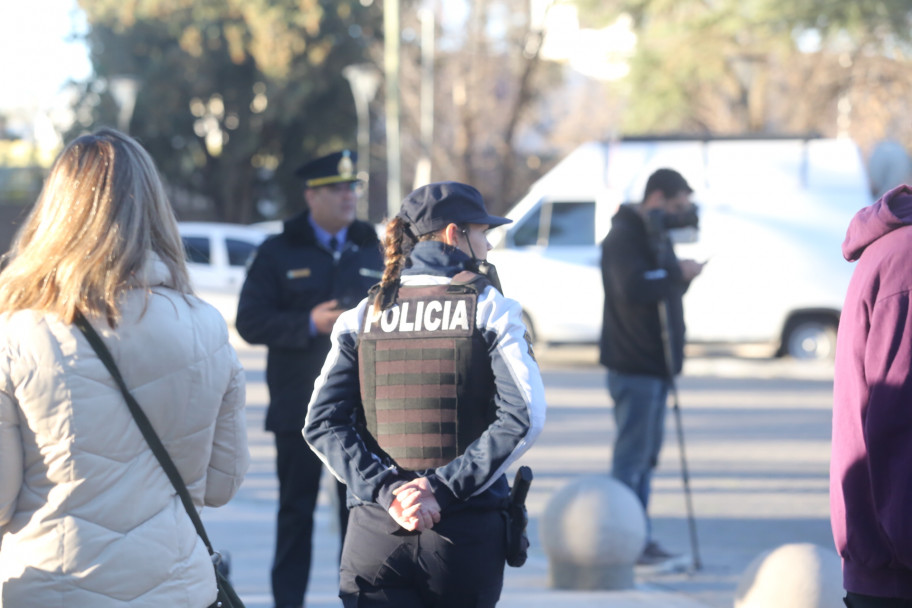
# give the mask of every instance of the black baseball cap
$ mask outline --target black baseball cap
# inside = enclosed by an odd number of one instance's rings
[[[672,169],[666,168],[660,168],[650,175],[647,181],[644,195],[644,199],[650,195],[653,191],[661,191],[666,197],[670,198],[675,196],[682,192],[689,194],[693,193],[693,189],[689,185],[683,176],[678,172]]]
[[[412,233],[416,237],[443,229],[450,223],[459,224],[465,223],[486,224],[492,227],[509,223],[513,220],[491,215],[487,212],[480,192],[472,186],[457,182],[448,181],[428,184],[415,190],[404,199],[398,215],[410,224]]]
[[[293,174],[305,181],[305,186],[309,188],[339,183],[354,182],[360,181],[356,174],[355,167],[357,160],[357,151],[345,149],[312,160],[300,166]]]

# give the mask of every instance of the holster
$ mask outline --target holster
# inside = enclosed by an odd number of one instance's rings
[[[508,503],[503,511],[506,522],[506,563],[512,567],[522,567],[527,559],[527,551],[530,545],[526,531],[528,520],[527,512],[525,506]]]
[[[526,561],[529,542],[526,532],[528,518],[525,503],[533,478],[532,470],[527,466],[521,466],[517,471],[509,496],[506,501],[503,513],[506,521],[506,560],[508,565],[512,567],[521,567]]]

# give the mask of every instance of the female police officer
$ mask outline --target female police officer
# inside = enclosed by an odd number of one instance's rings
[[[504,297],[487,278],[474,272],[490,248],[484,230],[510,221],[487,213],[480,192],[464,184],[443,181],[417,189],[404,200],[400,213],[386,226],[386,268],[381,282],[359,306],[343,314],[334,327],[331,350],[314,388],[303,436],[338,479],[347,484],[350,521],[341,561],[340,594],[344,606],[449,607],[494,607],[501,593],[505,560],[503,506],[510,489],[504,472],[528,449],[541,430],[546,413],[541,376],[527,340],[519,304]]]

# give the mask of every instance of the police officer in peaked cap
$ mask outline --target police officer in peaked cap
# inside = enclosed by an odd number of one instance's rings
[[[265,427],[275,435],[277,473],[280,487],[275,553],[270,577],[276,608],[303,606],[311,564],[313,515],[318,495],[322,464],[304,441],[301,432],[313,385],[330,348],[330,331],[342,312],[362,299],[381,275],[384,262],[374,226],[354,219],[360,182],[356,175],[356,152],[343,150],[314,159],[294,171],[303,183],[303,196],[308,209],[284,222],[282,233],[265,240],[251,263],[240,297],[236,320],[237,331],[248,343],[268,346],[266,377],[270,398]],[[347,519],[344,486],[338,485],[340,532],[344,538]]]
[[[541,375],[526,336],[519,304],[505,297],[487,276],[478,272],[490,248],[484,231],[510,221],[488,213],[477,189],[457,182],[440,182],[417,189],[404,200],[399,214],[388,223],[385,238],[386,265],[381,282],[353,309],[340,316],[326,363],[315,385],[304,429],[305,439],[347,488],[351,517],[341,560],[340,593],[344,606],[437,607],[494,607],[500,596],[506,557],[504,507],[510,489],[505,473],[532,444],[544,425],[545,403]]]

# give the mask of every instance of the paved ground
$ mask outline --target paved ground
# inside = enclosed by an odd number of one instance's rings
[[[578,476],[607,473],[613,427],[603,375],[590,348],[539,351],[550,408],[544,433],[522,461],[536,472],[529,498],[531,548],[529,562],[521,569],[508,568],[500,607],[509,608],[546,606],[630,608],[636,607],[711,608],[732,607],[741,574],[758,554],[786,543],[811,542],[831,550],[827,493],[832,365],[759,358],[696,356],[689,359],[679,387],[702,567],[697,573],[638,570],[635,590],[585,593],[549,589],[548,563],[537,536],[538,519],[553,492]],[[224,508],[204,511],[204,519],[216,546],[229,550],[233,559],[233,581],[250,608],[270,608],[268,573],[271,557],[277,486],[274,478],[272,437],[262,431],[267,393],[263,381],[264,351],[239,344],[239,352],[248,372],[248,415],[253,466],[237,498]],[[668,436],[654,487],[652,511],[655,534],[669,548],[686,553],[690,545],[673,420],[669,415]],[[307,605],[311,608],[337,607],[335,563],[338,549],[328,496],[325,491],[317,515],[316,553]]]

